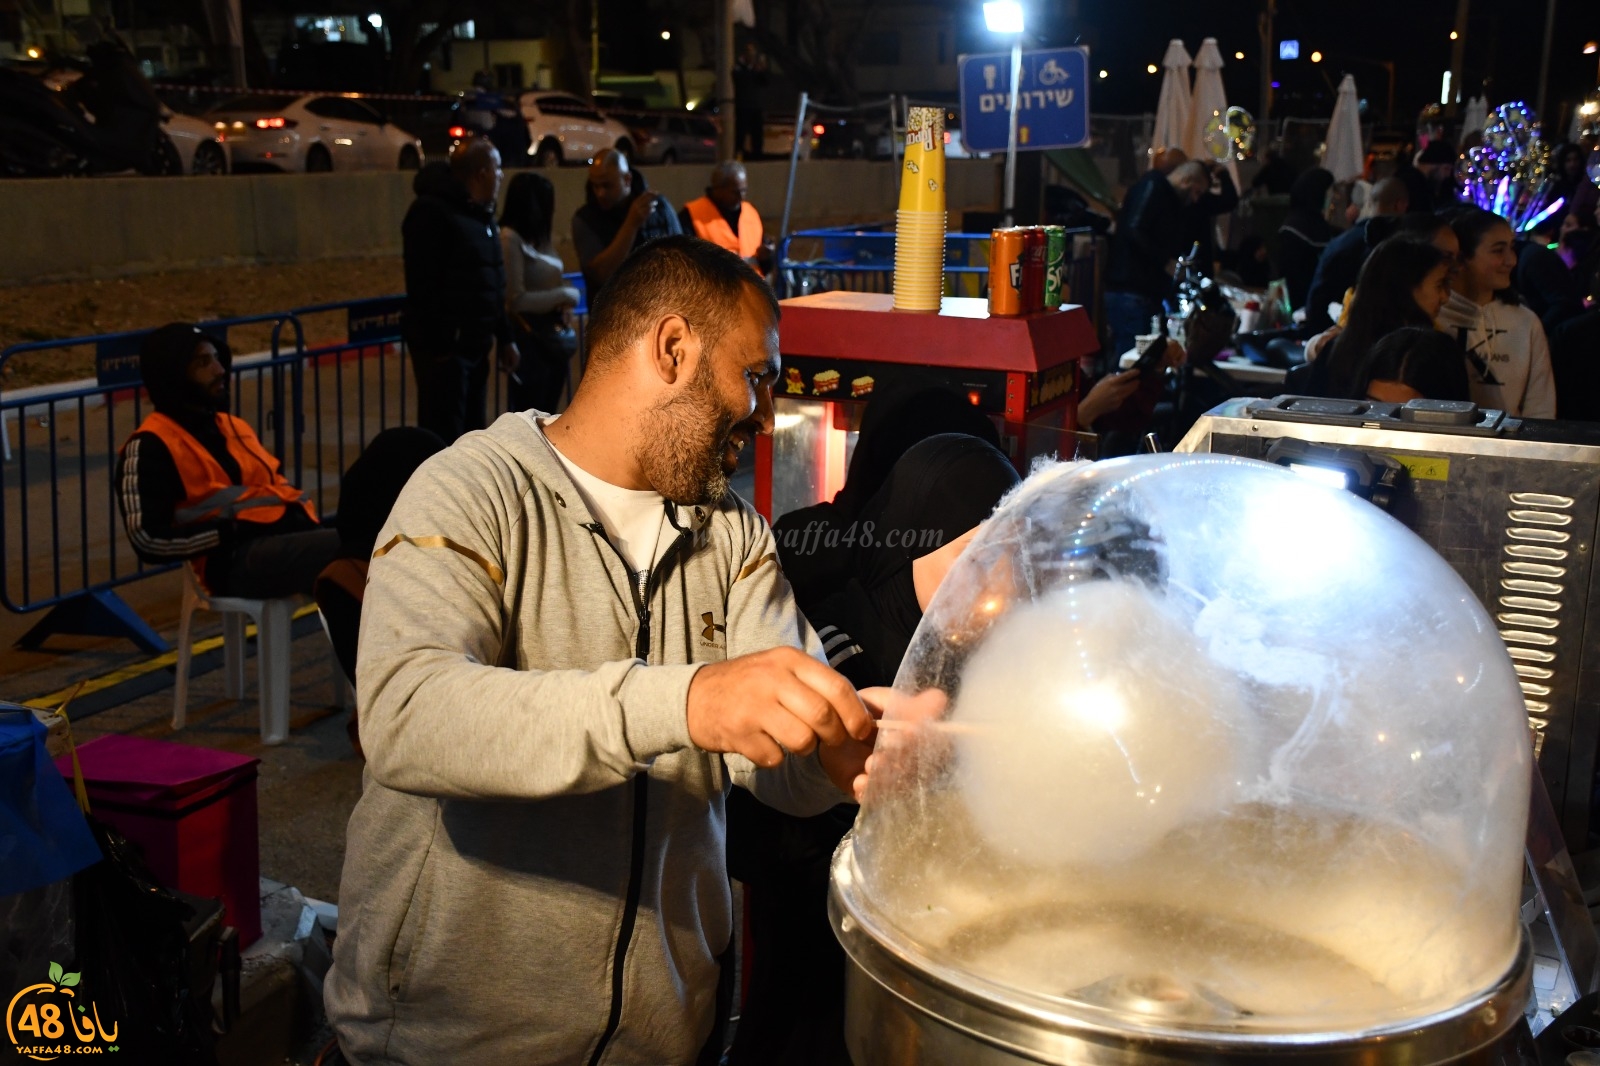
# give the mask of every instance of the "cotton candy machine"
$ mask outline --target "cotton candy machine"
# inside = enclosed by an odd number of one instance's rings
[[[1458,576],[1415,535],[1368,503],[1261,462],[1226,457],[1164,455],[1056,468],[1036,474],[1007,501],[963,556],[931,604],[895,683],[917,699],[884,723],[870,788],[855,830],[835,855],[830,915],[851,962],[847,1036],[856,1063],[1176,1063],[1279,1056],[1301,1061],[1427,1064],[1483,1057],[1521,1017],[1528,1000],[1528,950],[1518,915],[1532,761],[1520,689],[1496,627]]]

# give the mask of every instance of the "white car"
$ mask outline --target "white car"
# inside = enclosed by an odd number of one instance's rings
[[[173,146],[181,163],[180,173],[199,175],[224,175],[231,171],[229,144],[225,133],[216,129],[212,122],[163,109],[161,124],[168,140]]]
[[[334,170],[413,170],[421,168],[424,156],[420,140],[391,123],[377,110],[354,94],[312,94],[293,96],[259,93],[240,96],[219,105],[206,115],[216,130],[224,134],[230,146],[234,171],[267,169],[294,172],[322,172]]]
[[[558,92],[523,92],[519,101],[521,112],[529,127],[529,153],[535,166],[587,163],[604,150],[615,148],[631,159],[634,149],[628,128],[620,122],[603,116],[592,104],[570,94]]]

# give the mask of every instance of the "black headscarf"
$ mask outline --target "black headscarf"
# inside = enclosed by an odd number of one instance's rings
[[[862,507],[858,529],[862,532],[849,555],[849,574],[837,592],[823,600],[807,618],[820,630],[832,626],[825,643],[842,634],[851,638],[830,648],[832,659],[853,646],[862,652],[839,660],[839,667],[857,686],[890,685],[922,615],[915,593],[912,562],[955,540],[982,523],[1020,479],[1010,461],[992,444],[971,435],[951,433],[932,436],[908,449],[877,493]]]
[[[216,405],[212,397],[187,377],[187,369],[200,344],[209,341],[214,347],[225,370],[231,371],[231,350],[225,341],[206,333],[193,323],[173,322],[151,331],[140,344],[139,367],[141,378],[156,410],[171,417],[203,410],[213,410]]]
[[[833,591],[850,569],[850,548],[837,541],[831,549],[824,542],[831,531],[843,536],[904,454],[915,444],[935,435],[953,433],[974,436],[997,448],[1000,438],[993,422],[956,389],[930,374],[911,372],[887,382],[867,403],[844,485],[833,500],[780,515],[773,526],[781,563],[803,612]],[[806,527],[812,523],[814,532],[807,534]]]

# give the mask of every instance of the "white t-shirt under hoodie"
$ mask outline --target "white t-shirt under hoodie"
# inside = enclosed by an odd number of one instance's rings
[[[1456,338],[1467,355],[1471,399],[1481,408],[1502,410],[1515,417],[1550,419],[1556,418],[1556,394],[1547,341],[1540,319],[1526,307],[1493,300],[1482,307],[1454,291],[1436,321],[1439,329]]]
[[[638,575],[650,571],[675,537],[667,516],[665,498],[653,489],[633,490],[611,484],[585,471],[559,450],[545,432],[545,439],[580,493],[588,510],[605,528],[607,536],[632,572]],[[557,418],[540,421],[531,410],[523,415],[543,433]]]

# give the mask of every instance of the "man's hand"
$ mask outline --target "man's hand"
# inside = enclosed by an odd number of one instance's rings
[[[1136,367],[1103,376],[1078,403],[1077,420],[1080,428],[1091,428],[1098,419],[1117,410],[1139,389],[1141,373]]]
[[[636,197],[629,209],[627,217],[627,224],[636,230],[644,225],[661,194],[652,190],[647,190]]]
[[[521,361],[520,351],[514,342],[504,342],[497,345],[497,362],[499,370],[503,373],[509,374],[515,372]]]
[[[824,767],[833,762],[844,777],[840,787],[847,792],[870,745],[860,748],[874,735],[875,722],[849,682],[840,674],[796,648],[781,647],[702,667],[694,676],[688,694],[687,721],[691,741],[704,751],[742,754],[760,767],[771,768],[780,765],[786,753],[806,756],[820,745],[825,749],[843,749],[836,758],[824,755]]]
[[[920,728],[943,718],[948,708],[948,696],[940,689],[928,689],[912,697],[892,688],[879,687],[860,690],[858,694],[876,719],[886,719],[894,726],[883,728],[868,749],[848,788],[840,787],[851,793],[858,803],[863,802],[870,778],[887,774],[893,781],[895,763],[920,752],[921,757],[936,763],[946,762],[950,757],[948,739],[941,733]],[[825,749],[822,756],[826,767],[829,752]],[[835,774],[830,767],[830,778]]]

